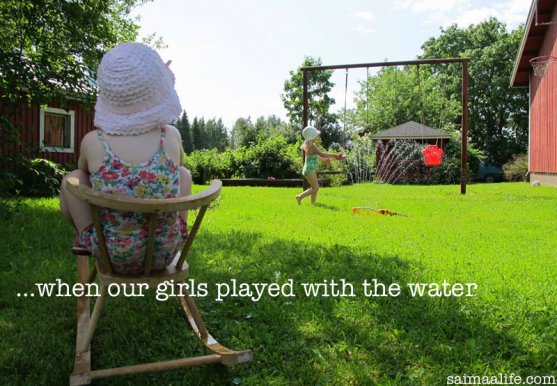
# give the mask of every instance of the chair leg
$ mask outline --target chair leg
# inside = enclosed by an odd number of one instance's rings
[[[90,303],[89,298],[84,294],[77,299],[77,328],[75,362],[73,372],[70,377],[70,386],[86,385],[90,384],[89,375],[91,368],[91,360],[89,347],[85,350],[81,350],[86,332],[90,321]],[[83,255],[77,255],[77,262],[78,282],[84,284],[88,283],[89,277],[89,256]]]
[[[220,363],[227,365],[243,363],[252,361],[253,358],[253,354],[251,350],[239,351],[233,351],[218,343],[207,330],[194,302],[187,288],[181,288],[176,282],[175,287],[176,293],[182,293],[182,296],[179,296],[179,300],[186,318],[195,334],[211,352],[220,355],[221,358]]]
[[[95,304],[88,327],[80,348],[79,347],[79,351],[84,352],[89,350],[89,346],[95,331],[97,324],[107,293],[108,285],[101,285],[100,295],[96,301]]]

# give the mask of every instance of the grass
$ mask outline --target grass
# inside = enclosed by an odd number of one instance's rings
[[[304,201],[302,206],[295,205],[296,188],[224,188],[218,203],[208,212],[189,259],[191,279],[207,285],[207,295],[196,299],[210,330],[223,344],[236,349],[254,349],[254,363],[232,367],[212,366],[100,380],[97,385],[132,385],[153,384],[176,385],[327,385],[428,385],[445,384],[449,375],[478,374],[557,375],[557,233],[557,189],[517,183],[470,185],[466,196],[460,196],[458,186],[408,186],[366,185],[321,189],[316,207]],[[75,280],[75,263],[69,252],[72,231],[59,214],[57,199],[26,200],[14,218],[0,223],[0,385],[66,384],[72,369],[75,332],[75,298],[17,298],[16,293],[32,292],[36,283]],[[186,329],[175,300],[157,301],[153,290],[143,298],[108,298],[93,344],[92,361],[97,368],[204,353],[203,348]],[[263,295],[259,301],[239,296],[216,301],[218,283],[231,284],[234,279],[240,283],[291,283],[296,297]],[[406,283],[443,283],[477,283],[476,297],[411,297]],[[341,281],[352,284],[356,297],[305,296],[302,284]],[[365,280],[400,284],[401,296],[365,297],[361,283]],[[408,214],[408,218],[352,215],[351,207],[363,205],[387,208]]]

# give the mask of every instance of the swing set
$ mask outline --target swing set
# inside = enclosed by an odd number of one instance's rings
[[[444,58],[442,59],[433,59],[406,61],[366,63],[358,64],[350,64],[319,66],[311,66],[301,67],[303,78],[303,128],[308,125],[309,106],[308,99],[308,88],[309,78],[308,73],[312,71],[319,71],[345,69],[346,73],[345,80],[344,130],[346,135],[346,98],[349,69],[360,68],[366,68],[369,79],[369,68],[378,67],[399,66],[404,66],[413,65],[417,66],[418,74],[419,79],[419,66],[425,64],[438,64],[461,63],[462,67],[462,96],[461,133],[461,169],[460,190],[461,194],[466,194],[466,186],[467,174],[466,170],[467,158],[468,107],[468,58]],[[427,145],[423,150],[424,162],[425,166],[439,166],[442,161],[443,150],[436,145]],[[423,122],[423,100],[421,114]]]

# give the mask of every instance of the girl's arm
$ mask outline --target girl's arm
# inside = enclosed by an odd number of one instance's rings
[[[318,145],[312,144],[311,146],[314,154],[318,154],[319,158],[319,160],[324,161],[335,158],[340,159],[341,153],[328,153],[323,151],[316,146]]]
[[[87,159],[87,146],[84,146],[84,141],[83,139],[80,145],[80,154],[78,160],[77,168],[86,172],[89,173],[89,169]]]

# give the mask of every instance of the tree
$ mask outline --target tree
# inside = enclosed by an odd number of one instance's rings
[[[470,57],[469,76],[469,133],[472,143],[494,162],[501,165],[510,159],[512,155],[526,151],[528,143],[528,101],[527,90],[510,88],[509,83],[520,42],[523,35],[523,26],[512,32],[507,32],[506,26],[496,19],[492,18],[484,22],[463,29],[454,25],[442,31],[439,37],[430,39],[422,45],[424,53],[421,58],[446,57]],[[447,85],[452,93],[458,95],[460,86],[460,74],[455,65]]]
[[[228,144],[228,135],[225,127],[221,119],[212,118],[207,121],[204,128],[204,133],[205,141],[204,145],[206,149],[211,149],[215,148],[219,151],[224,151]]]
[[[139,27],[130,16],[131,9],[148,0],[45,0],[37,1],[1,0],[0,5],[0,85],[0,93],[2,100],[0,104],[0,180],[14,176],[6,170],[8,158],[1,153],[2,145],[8,143],[18,143],[20,128],[12,118],[20,107],[27,104],[46,104],[57,100],[63,107],[66,97],[77,97],[89,103],[95,100],[96,88],[93,78],[104,52],[121,42],[135,40]],[[0,197],[5,191],[0,185]]]
[[[324,116],[328,115],[330,108],[336,101],[328,95],[334,85],[331,81],[332,70],[326,70],[324,71],[312,71],[308,72],[308,115],[309,123],[314,123]],[[300,130],[303,123],[303,76],[302,71],[299,67],[296,71],[290,71],[290,78],[284,82],[284,94],[281,94],[281,98],[291,124]],[[308,66],[318,66],[322,65],[321,58],[306,57],[301,67]]]
[[[384,67],[375,75],[360,83],[360,89],[355,93],[356,108],[349,113],[350,130],[364,130],[374,133],[385,130],[409,121],[415,121],[434,128],[446,130],[450,132],[455,131],[455,122],[459,121],[461,109],[460,101],[454,96],[447,93],[446,80],[446,66],[440,65],[431,66],[427,65],[416,66],[412,65],[401,68],[389,67]]]
[[[337,115],[329,113],[319,116],[315,123],[316,128],[321,131],[320,137],[322,146],[326,148],[333,146],[339,147],[345,143],[345,137],[343,131],[343,127],[341,127],[337,119]]]
[[[268,136],[276,136],[281,135],[286,138],[288,143],[294,143],[300,139],[300,129],[294,128],[287,122],[282,121],[280,118],[274,115],[271,115],[265,118],[265,124]]]
[[[203,117],[201,118],[194,117],[191,128],[191,134],[192,138],[193,150],[199,150],[205,148],[206,141],[204,137],[205,125],[205,121]]]
[[[231,138],[231,144],[233,148],[239,148],[243,146],[250,146],[248,145],[257,142],[257,134],[254,126],[252,122],[250,117],[247,118],[239,118],[236,120],[232,129]]]
[[[135,40],[139,27],[129,15],[133,7],[145,2],[145,0],[91,0],[83,1],[59,0],[25,1],[13,0],[3,0],[0,4],[0,38],[2,42],[0,49],[0,73],[2,77],[0,88],[5,103],[20,103],[22,97],[29,103],[44,103],[70,94],[95,98],[95,88],[90,80],[96,70],[104,52],[120,42]],[[26,90],[25,95],[21,94],[20,90]]]
[[[178,129],[181,135],[183,148],[186,154],[190,154],[193,150],[191,127],[186,111],[184,110],[182,114],[175,123],[176,128]]]

